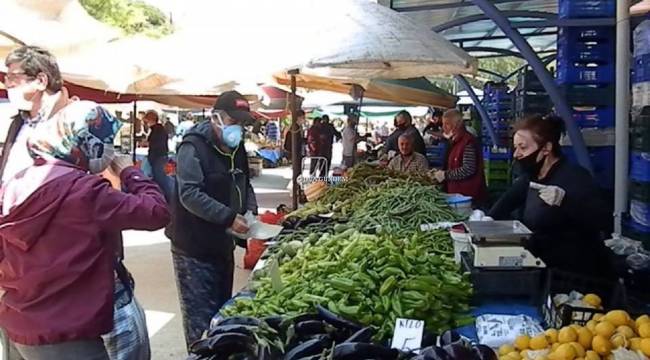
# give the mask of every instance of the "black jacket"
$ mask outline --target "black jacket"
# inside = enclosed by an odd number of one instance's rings
[[[583,168],[572,164],[562,158],[552,167],[545,179],[532,181],[545,185],[555,185],[565,190],[566,194],[560,206],[549,206],[540,199],[538,190],[530,189],[529,185],[531,180],[525,176],[518,178],[509,190],[497,201],[488,214],[496,220],[513,218],[512,214],[516,209],[522,208],[522,221],[534,234],[528,247],[531,252],[542,259],[549,267],[571,272],[584,273],[596,276],[607,276],[609,262],[608,251],[601,239],[601,233],[610,233],[613,221],[611,210],[604,201],[599,189],[590,174]]]
[[[173,215],[172,240],[173,250],[187,256],[213,261],[230,255],[235,246],[232,237],[225,232],[230,227],[237,214],[243,214],[248,210],[257,213],[257,206],[254,192],[250,183],[248,161],[243,142],[230,154],[224,152],[219,149],[219,144],[209,121],[204,121],[186,133],[177,151],[176,190],[172,197]]]
[[[423,138],[419,131],[412,125],[404,130],[397,129],[392,133],[390,135],[386,141],[383,152],[387,153],[392,150],[399,153],[398,140],[401,135],[405,133],[409,135],[413,138],[413,149],[414,151],[426,156],[426,146],[424,142]]]

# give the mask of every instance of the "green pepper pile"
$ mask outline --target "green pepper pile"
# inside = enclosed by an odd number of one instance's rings
[[[448,241],[449,234],[443,230],[424,233],[415,233],[407,239],[385,234],[369,235],[338,225],[333,233],[325,233],[316,238],[312,237],[298,248],[295,256],[279,266],[279,283],[269,271],[250,284],[257,295],[252,299],[237,299],[233,305],[222,310],[223,316],[242,315],[261,317],[274,314],[290,315],[313,311],[316,305],[324,306],[333,312],[377,330],[376,340],[386,340],[392,333],[396,317],[405,317],[425,320],[427,329],[435,333],[462,325],[471,320],[467,315],[469,300],[472,292],[470,283],[465,275],[461,275],[458,265],[448,256],[449,248],[440,250],[438,242]]]

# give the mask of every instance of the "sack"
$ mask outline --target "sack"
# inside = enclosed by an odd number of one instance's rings
[[[106,349],[111,360],[151,360],[151,353],[145,315],[144,310],[137,301],[133,293],[134,287],[134,283],[133,279],[121,261],[116,261],[115,269],[117,274],[116,279],[114,297],[114,326],[112,331],[108,334],[102,336]]]

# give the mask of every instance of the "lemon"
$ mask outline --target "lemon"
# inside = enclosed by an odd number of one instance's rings
[[[640,337],[645,338],[650,338],[650,322],[648,323],[642,323],[638,328],[638,333]]]
[[[593,307],[597,308],[601,306],[602,302],[601,298],[598,295],[594,294],[587,294],[583,297],[582,301],[589,305],[593,306]]]
[[[650,316],[646,315],[641,315],[643,316],[638,317],[635,322],[637,329],[641,324],[646,323],[650,323]]]
[[[559,332],[558,337],[558,341],[563,344],[572,342],[576,341],[578,336],[576,330],[570,327],[563,327]]]
[[[575,324],[571,324],[571,325],[568,326],[572,328],[577,332],[575,333],[577,333],[579,329],[583,328],[579,325]]]
[[[600,335],[607,339],[611,338],[611,337],[614,333],[616,328],[615,327],[612,323],[606,320],[603,321],[602,321],[596,326],[595,330],[597,335]]]
[[[613,335],[611,339],[610,338],[611,343],[615,349],[620,348],[627,348],[628,344],[628,342],[626,338],[623,334],[618,333]]]
[[[615,327],[617,327],[623,325],[627,325],[629,320],[630,320],[630,317],[628,313],[622,310],[612,310],[605,315],[607,321],[611,322]]]
[[[585,327],[593,334],[595,334],[595,328],[598,323],[598,322],[594,320],[591,320],[587,322]]]
[[[591,331],[587,328],[581,328],[578,332],[578,338],[577,342],[585,349],[587,349],[591,347],[591,343],[593,338],[593,335]]]
[[[594,351],[590,350],[588,351],[587,351],[585,356],[585,360],[600,360],[600,356]]]
[[[624,326],[619,326],[616,330],[616,334],[620,334],[624,336],[627,340],[628,339],[635,337],[636,335],[633,329],[626,325],[622,325]]]
[[[599,313],[593,315],[592,320],[597,321],[597,322],[604,318],[605,314]]]
[[[611,351],[611,345],[607,339],[607,338],[601,335],[597,335],[593,338],[592,343],[592,350],[596,351],[599,355],[604,356],[608,355]]]
[[[514,344],[515,348],[521,351],[521,350],[525,350],[529,348],[530,337],[527,335],[519,335],[515,340]]]
[[[580,343],[576,342],[573,342],[569,344],[574,347],[574,349],[576,352],[576,357],[584,357],[586,352],[585,353],[585,349]]]
[[[500,356],[505,356],[510,353],[515,351],[514,347],[513,346],[508,344],[504,344],[499,348],[498,352]]]
[[[573,360],[585,360],[585,359],[581,357],[578,357]]]
[[[549,360],[549,357],[545,355],[542,355],[537,357],[533,360]]]
[[[650,338],[646,338],[641,341],[640,348],[641,352],[646,356],[650,357]]]
[[[558,333],[559,333],[557,329],[549,329],[545,331],[545,334],[547,338],[547,341],[551,344],[556,343],[558,340]]]
[[[629,349],[633,351],[639,351],[641,348],[641,343],[643,339],[641,338],[633,338],[629,340]]]
[[[515,360],[521,360],[522,358],[521,354],[515,350],[507,355],[508,358]]]
[[[525,360],[528,359],[528,354],[529,350],[524,350],[520,352],[520,354],[521,358]]]
[[[549,345],[548,341],[546,337],[546,334],[540,334],[530,339],[529,344],[530,349],[533,350],[541,350],[546,349]]]
[[[576,349],[571,344],[567,343],[563,344],[561,344],[554,353],[555,353],[555,357],[559,360],[574,360],[576,357]]]

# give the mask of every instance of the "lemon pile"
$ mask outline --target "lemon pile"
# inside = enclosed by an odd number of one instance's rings
[[[596,314],[584,327],[577,325],[570,325],[559,330],[555,329],[548,329],[543,333],[533,337],[524,335],[517,337],[513,345],[503,345],[499,350],[499,360],[613,360],[612,350],[624,348],[634,351],[639,351],[650,358],[650,317],[646,315],[641,316],[635,320],[631,318],[627,312],[620,310],[614,310],[604,314]]]

